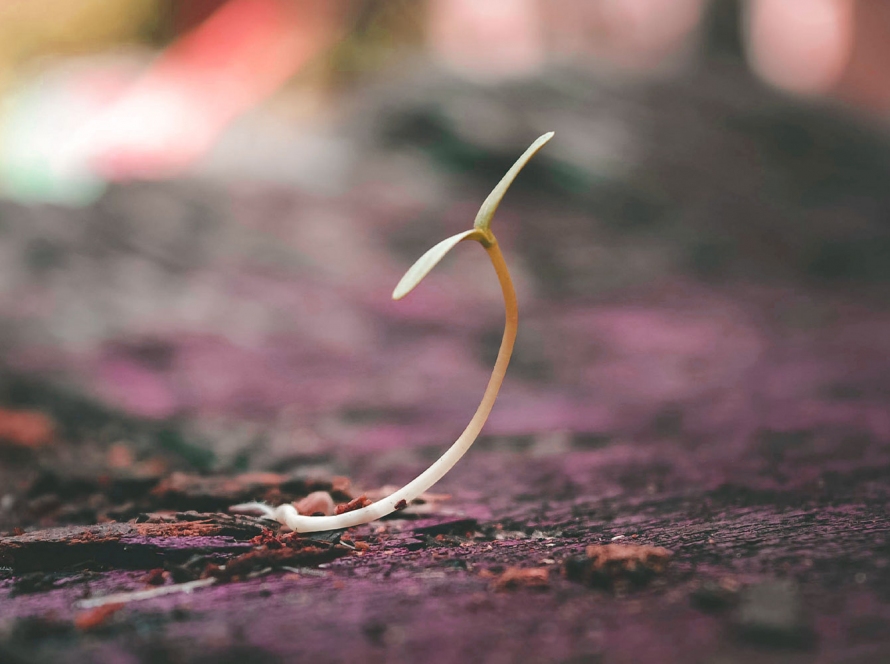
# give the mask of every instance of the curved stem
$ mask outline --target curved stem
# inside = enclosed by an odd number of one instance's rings
[[[518,326],[518,308],[515,292],[509,272],[495,237],[489,229],[480,240],[491,260],[499,280],[505,303],[505,327],[497,359],[480,404],[468,425],[452,446],[426,470],[408,484],[386,497],[366,507],[339,515],[331,516],[317,516],[299,515],[293,505],[287,504],[274,509],[257,503],[237,507],[260,509],[270,516],[297,532],[314,532],[346,528],[376,520],[404,506],[425,492],[446,474],[473,444],[490,414],[502,383],[513,351]]]

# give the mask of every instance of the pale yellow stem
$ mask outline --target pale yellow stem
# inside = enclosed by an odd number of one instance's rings
[[[347,528],[375,520],[402,508],[429,489],[446,474],[473,444],[483,427],[493,407],[510,361],[517,333],[518,319],[518,309],[515,291],[504,259],[494,235],[488,229],[479,240],[487,252],[500,282],[505,304],[505,327],[497,359],[480,404],[465,430],[441,457],[415,479],[390,495],[366,507],[339,515],[329,516],[316,516],[300,515],[292,505],[283,505],[273,510],[264,506],[270,516],[298,532],[314,532]]]
[[[300,515],[293,505],[288,504],[273,508],[260,503],[247,503],[230,508],[239,511],[256,511],[285,525],[298,532],[313,532],[346,528],[373,521],[402,508],[426,491],[445,475],[469,449],[480,433],[493,407],[506,372],[514,346],[518,323],[518,310],[515,292],[506,264],[495,237],[490,230],[491,219],[505,193],[524,166],[553,136],[553,132],[548,132],[537,139],[518,159],[484,201],[474,223],[474,228],[446,239],[431,248],[407,271],[394,290],[393,299],[399,299],[407,295],[454,246],[463,241],[476,240],[485,248],[493,265],[501,286],[505,305],[506,322],[501,344],[495,365],[479,406],[466,428],[452,446],[426,470],[405,486],[383,499],[366,507],[339,515],[329,516],[314,516]]]

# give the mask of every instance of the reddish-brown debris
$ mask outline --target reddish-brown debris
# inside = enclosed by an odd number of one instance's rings
[[[51,442],[54,431],[53,423],[47,415],[36,411],[0,409],[0,442],[20,447],[35,448],[43,446]]]
[[[371,505],[372,503],[365,494],[363,494],[346,503],[341,503],[336,506],[336,514],[338,515],[349,512]]]
[[[492,584],[493,589],[500,591],[523,587],[527,588],[544,589],[549,587],[549,571],[545,568],[528,568],[510,567],[497,577]]]
[[[124,605],[121,603],[113,603],[97,607],[83,612],[76,616],[74,620],[74,624],[76,628],[82,631],[93,631],[105,625],[110,617],[121,609]]]
[[[205,577],[214,577],[224,581],[239,580],[254,572],[269,568],[313,566],[333,560],[349,553],[350,549],[341,545],[329,545],[319,542],[303,543],[293,540],[289,546],[277,548],[266,546],[230,559],[223,568],[210,564],[204,574]]]
[[[639,585],[647,583],[655,576],[663,573],[673,553],[666,548],[644,545],[618,544],[588,545],[585,557],[571,558],[565,562],[563,569],[567,578],[584,582],[590,585],[611,588],[617,583],[625,583],[629,582]]]
[[[161,568],[155,568],[148,573],[143,579],[143,582],[149,585],[156,586],[164,585],[169,577],[169,573],[165,570]]]

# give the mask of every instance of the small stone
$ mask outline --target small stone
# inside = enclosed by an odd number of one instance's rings
[[[327,491],[317,491],[310,493],[299,501],[295,503],[295,507],[300,515],[311,515],[320,514],[326,516],[333,515],[335,511],[335,504],[333,499]]]
[[[784,581],[772,581],[754,585],[742,591],[737,615],[734,622],[739,636],[744,641],[767,647],[784,648],[807,648],[813,645],[815,638],[814,632],[807,619],[802,600],[795,584]]]
[[[725,579],[720,581],[705,581],[692,591],[690,599],[694,607],[704,612],[713,613],[719,612],[732,607],[738,603],[739,595],[738,583],[730,579]]]

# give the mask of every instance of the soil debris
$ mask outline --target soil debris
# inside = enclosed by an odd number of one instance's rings
[[[177,509],[185,509],[189,508],[204,511],[224,510],[228,505],[262,497],[270,490],[278,488],[286,480],[284,476],[273,473],[250,473],[229,477],[217,477],[203,476],[180,472],[174,472],[159,483],[152,491],[152,497],[157,501],[159,506]]]
[[[366,494],[363,494],[346,503],[337,504],[335,512],[338,515],[357,510],[372,504],[372,501],[367,498]]]
[[[305,539],[294,534],[279,537],[266,538],[263,545],[256,550],[239,555],[229,560],[224,567],[212,564],[207,567],[203,576],[207,579],[211,577],[223,581],[233,581],[242,580],[254,573],[267,569],[278,569],[298,567],[311,567],[334,560],[349,553],[352,549],[342,545],[316,540]]]
[[[427,519],[415,523],[411,529],[416,535],[421,535],[434,536],[442,534],[454,534],[464,536],[472,536],[479,526],[477,519],[471,518],[453,518],[443,521],[439,520]]]
[[[665,548],[643,545],[609,543],[604,545],[591,545],[586,548],[585,556],[570,558],[564,563],[563,570],[567,578],[585,583],[590,586],[610,589],[618,585],[631,585],[641,586],[647,584],[656,576],[664,572],[673,553]]]
[[[112,566],[127,569],[149,569],[161,566],[166,562],[176,563],[185,561],[195,555],[211,556],[238,553],[248,545],[246,540],[263,532],[263,527],[259,521],[248,517],[219,514],[182,513],[168,516],[147,515],[143,522],[97,524],[92,526],[73,526],[36,531],[16,536],[0,537],[0,564],[19,572],[55,571],[80,566],[91,568]]]
[[[318,493],[328,493],[332,500],[351,500],[352,496],[348,491],[349,480],[342,477],[334,477],[330,479],[316,478],[290,477],[281,474],[268,472],[253,472],[230,476],[207,476],[181,472],[175,472],[160,482],[151,492],[154,508],[181,509],[192,509],[202,511],[225,511],[230,505],[258,500],[273,504],[303,500]]]
[[[84,632],[95,631],[105,626],[111,617],[125,606],[123,603],[110,603],[82,612],[74,618],[74,624],[77,629]]]
[[[76,602],[75,606],[85,609],[92,609],[112,605],[121,605],[136,601],[141,601],[171,595],[183,593],[188,594],[197,589],[213,585],[218,581],[214,578],[206,578],[170,585],[129,592],[116,593],[109,595],[89,598]]]
[[[152,570],[143,578],[143,582],[152,586],[161,586],[165,584],[170,576],[169,572],[161,568],[157,568]]]
[[[32,572],[13,577],[13,582],[10,589],[10,597],[15,597],[23,595],[45,592],[52,590],[77,584],[87,583],[89,579],[94,578],[94,573],[87,571],[77,573],[63,572]]]
[[[400,518],[410,515],[421,516],[437,514],[441,509],[444,502],[452,499],[451,494],[440,493],[425,492],[410,501],[405,501],[405,506],[397,508],[397,511],[404,511]],[[400,486],[387,484],[365,492],[366,495],[373,503],[388,497],[401,488]]]
[[[513,590],[520,588],[528,588],[541,590],[549,588],[549,571],[545,568],[528,568],[510,567],[498,576],[492,583],[492,588],[497,591]]]
[[[127,449],[120,445],[111,447],[116,451],[107,453],[104,463],[71,467],[63,466],[45,469],[34,477],[16,505],[15,513],[6,510],[7,528],[22,522],[38,523],[43,526],[73,524],[87,524],[108,521],[125,522],[142,514],[166,510],[189,510],[205,513],[225,512],[230,505],[257,500],[273,504],[308,500],[300,512],[333,514],[334,504],[351,500],[353,496],[345,491],[349,481],[338,477],[332,479],[291,477],[276,473],[244,473],[232,476],[208,476],[176,471],[164,477],[164,469],[149,461],[130,463]]]
[[[42,412],[26,410],[0,409],[0,443],[25,448],[37,448],[48,444],[52,441],[54,434],[54,426],[52,420]]]

